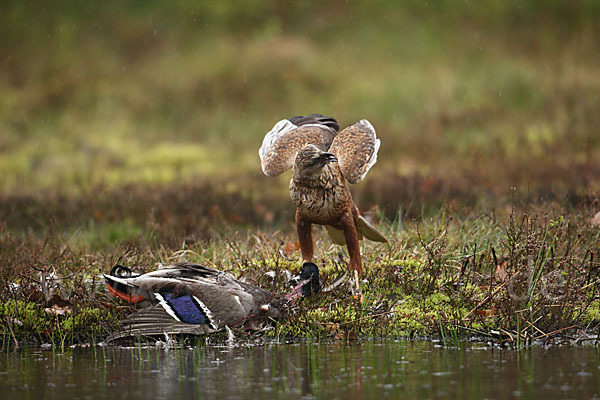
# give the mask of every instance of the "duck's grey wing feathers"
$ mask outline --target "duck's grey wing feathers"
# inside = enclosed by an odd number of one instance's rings
[[[178,263],[173,265],[162,266],[157,270],[141,275],[145,277],[182,278],[194,279],[198,279],[202,278],[207,279],[215,278],[219,276],[227,275],[232,277],[232,275],[225,272],[210,268],[199,264],[189,263]]]
[[[238,289],[224,287],[212,285],[200,285],[195,287],[191,288],[191,295],[195,296],[204,306],[210,318],[217,327],[222,328],[226,325],[231,327],[243,324],[250,315],[255,312],[256,306],[251,295]]]
[[[129,316],[121,322],[121,329],[113,333],[105,339],[106,343],[119,339],[130,337],[157,336],[179,334],[191,334],[195,335],[208,334],[216,330],[208,324],[190,324],[174,320],[165,310],[160,304],[158,304],[139,311]]]
[[[157,293],[169,292],[175,299],[182,296],[192,296],[196,304],[201,308],[201,312],[219,329],[227,325],[232,326],[244,323],[248,316],[256,312],[260,305],[261,301],[267,302],[271,295],[268,291],[239,281],[226,274],[219,279],[160,278],[146,277],[142,279],[134,278],[138,287],[153,293],[161,301],[160,297]],[[165,310],[170,309],[165,303]]]

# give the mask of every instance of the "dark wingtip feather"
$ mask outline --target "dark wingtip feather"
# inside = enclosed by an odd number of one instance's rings
[[[300,126],[310,124],[319,124],[327,126],[335,130],[336,132],[339,131],[339,126],[337,122],[334,118],[320,114],[312,114],[305,116],[296,116],[287,119],[296,126]]]

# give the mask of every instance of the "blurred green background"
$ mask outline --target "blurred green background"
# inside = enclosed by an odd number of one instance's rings
[[[258,201],[269,207],[291,208],[286,191],[289,174],[274,180],[261,175],[257,151],[266,132],[283,117],[316,112],[332,115],[345,127],[365,117],[373,123],[382,142],[378,164],[354,191],[361,208],[377,205],[392,214],[409,204],[433,201],[446,203],[466,197],[468,204],[510,197],[514,188],[543,199],[588,197],[598,192],[600,165],[600,1],[495,0],[483,2],[443,1],[318,1],[284,2],[268,0],[196,2],[186,1],[143,1],[3,2],[0,12],[0,185],[3,219],[31,225],[44,208],[60,222],[78,210],[92,219],[125,219],[115,208],[127,203],[117,193],[167,206],[181,203],[187,216],[189,199],[210,198],[202,206],[206,214],[223,201],[227,209],[252,209],[242,220],[272,221],[272,214],[257,206],[238,206]],[[145,219],[154,208],[145,205],[138,214]]]

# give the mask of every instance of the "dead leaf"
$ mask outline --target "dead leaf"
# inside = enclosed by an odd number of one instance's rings
[[[491,308],[489,309],[480,309],[476,311],[477,315],[484,317],[491,317],[496,315],[497,309],[495,308]]]
[[[64,315],[71,312],[72,311],[71,307],[67,305],[62,307],[56,304],[55,304],[50,307],[45,308],[44,310],[47,314],[52,315]]]
[[[290,242],[286,243],[283,247],[279,249],[280,253],[282,257],[289,261],[293,261],[291,258],[294,252],[296,252],[300,249],[299,242],[295,241],[294,242]]]
[[[504,282],[505,281],[507,277],[506,266],[507,262],[502,262],[504,263],[499,264],[496,266],[495,275],[496,280],[500,282]]]
[[[600,212],[597,212],[594,217],[590,220],[591,225],[596,227],[600,227]]]

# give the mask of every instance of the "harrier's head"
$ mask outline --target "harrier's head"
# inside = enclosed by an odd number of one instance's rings
[[[294,168],[295,172],[305,176],[308,175],[316,175],[320,173],[322,168],[327,164],[331,162],[338,162],[337,158],[332,153],[324,152],[314,145],[310,144],[304,147],[297,153],[294,164]]]

